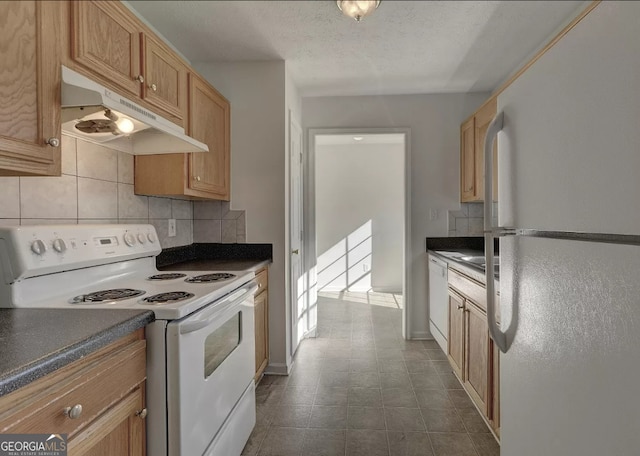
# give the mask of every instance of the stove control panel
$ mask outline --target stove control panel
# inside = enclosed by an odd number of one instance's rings
[[[17,280],[61,271],[158,255],[161,250],[155,229],[152,225],[41,225],[37,226],[0,227],[0,269],[5,283],[11,283]]]

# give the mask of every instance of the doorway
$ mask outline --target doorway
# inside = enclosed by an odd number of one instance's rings
[[[323,298],[348,299],[352,301],[396,307],[402,314],[402,337],[407,338],[407,306],[411,305],[407,293],[410,288],[407,283],[409,274],[410,186],[409,129],[384,128],[376,129],[313,129],[309,131],[307,171],[305,175],[305,248],[307,252],[305,267],[307,274],[309,309],[317,313],[318,294]]]

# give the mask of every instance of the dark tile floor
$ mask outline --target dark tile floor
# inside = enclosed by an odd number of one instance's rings
[[[401,310],[389,300],[357,301],[324,296],[318,298],[318,338],[303,341],[297,352],[292,372],[289,376],[265,376],[257,388],[257,424],[242,455],[278,456],[499,456],[499,446],[451,370],[445,355],[436,343],[431,341],[404,341],[401,336]]]

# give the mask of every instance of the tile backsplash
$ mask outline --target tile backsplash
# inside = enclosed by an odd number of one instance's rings
[[[477,203],[461,203],[460,210],[448,211],[448,236],[452,237],[459,236],[482,236],[484,229],[484,203],[481,202]],[[494,214],[497,214],[497,203],[494,203]],[[497,219],[494,219],[494,225],[497,224]]]
[[[134,156],[63,135],[62,140],[62,177],[0,177],[0,225],[70,224],[113,223],[149,223],[154,225],[163,248],[188,245],[194,242],[194,208],[198,208],[197,213],[207,217],[197,217],[198,238],[209,238],[213,240],[197,242],[245,242],[245,211],[230,211],[228,203],[215,202],[205,203],[169,198],[139,196],[134,194]],[[168,219],[176,219],[177,236],[168,238]],[[201,209],[210,206],[218,210]]]

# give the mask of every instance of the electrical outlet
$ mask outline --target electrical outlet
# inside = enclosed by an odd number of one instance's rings
[[[169,219],[168,222],[168,237],[175,237],[177,233],[176,224],[176,219]]]
[[[364,272],[368,272],[370,269],[370,265],[366,263],[363,263],[362,266],[363,266],[363,270]]]

